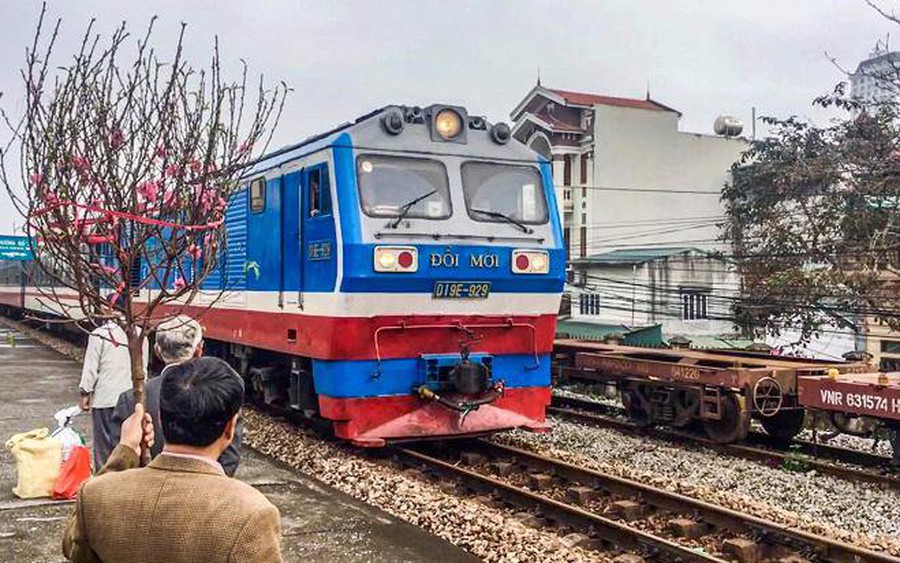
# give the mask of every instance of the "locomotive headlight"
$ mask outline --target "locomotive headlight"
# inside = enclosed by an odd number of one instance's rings
[[[545,274],[549,272],[549,256],[546,251],[534,250],[514,250],[512,254],[512,272],[518,274]]]
[[[377,258],[379,267],[383,270],[392,270],[396,263],[396,258],[393,253],[387,252],[382,252]]]
[[[374,249],[373,262],[374,270],[378,272],[401,273],[412,273],[417,271],[418,265],[417,249],[415,247],[391,246],[379,246]]]
[[[443,139],[447,140],[456,139],[462,130],[462,118],[457,112],[448,108],[440,111],[435,118],[435,130]]]

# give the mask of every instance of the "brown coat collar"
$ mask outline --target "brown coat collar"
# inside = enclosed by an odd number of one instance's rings
[[[226,475],[211,464],[201,460],[169,455],[162,453],[151,461],[148,467],[155,469],[169,471],[207,474],[224,477]]]

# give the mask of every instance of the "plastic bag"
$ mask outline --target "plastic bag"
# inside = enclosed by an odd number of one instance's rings
[[[61,455],[61,444],[59,440],[50,437],[49,429],[43,428],[14,435],[6,442],[6,446],[10,451],[16,462],[17,470],[17,485],[12,489],[15,495],[22,499],[32,498],[47,497],[51,495],[60,471]]]
[[[87,447],[83,446],[76,446],[71,449],[68,459],[63,463],[58,477],[53,488],[52,497],[59,500],[66,499],[74,499],[82,483],[91,476],[91,462],[90,453]]]
[[[85,441],[81,435],[71,427],[74,417],[82,413],[82,411],[78,405],[59,410],[54,416],[57,422],[58,427],[50,436],[59,440],[62,448],[62,463],[66,462],[73,448],[85,445]]]

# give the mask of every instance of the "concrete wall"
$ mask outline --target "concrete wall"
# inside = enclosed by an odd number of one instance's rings
[[[738,293],[739,278],[728,264],[699,253],[689,253],[637,265],[595,266],[588,268],[584,288],[575,287],[572,291],[572,315],[575,319],[606,324],[623,324],[629,326],[661,324],[664,336],[719,335],[734,333],[731,306]],[[682,291],[695,291],[707,294],[708,320],[682,320]],[[581,292],[599,294],[601,306],[600,315],[583,315],[579,307]]]
[[[678,113],[609,106],[597,106],[595,110],[594,131],[595,150],[593,164],[592,185],[602,188],[623,188],[627,191],[589,190],[588,255],[627,244],[639,247],[647,243],[670,242],[674,246],[692,246],[684,241],[701,240],[696,245],[704,249],[712,247],[705,242],[718,237],[719,229],[713,225],[714,218],[722,216],[724,208],[717,194],[730,178],[729,169],[746,147],[745,140],[678,132]],[[705,191],[716,194],[642,193],[633,189]],[[603,225],[636,221],[643,223],[610,229]],[[671,222],[683,218],[681,223]]]

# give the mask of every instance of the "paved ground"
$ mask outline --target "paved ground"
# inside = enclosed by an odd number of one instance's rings
[[[475,561],[472,557],[452,545],[370,506],[364,504],[309,477],[283,468],[254,452],[245,450],[242,464],[237,476],[259,489],[282,511],[283,551],[286,561],[392,562],[397,561]],[[0,443],[4,443],[12,434],[40,427],[55,427],[53,413],[76,402],[80,365],[14,332],[15,346],[8,341],[10,330],[0,327]],[[3,561],[42,562],[62,561],[60,546],[61,535],[71,504],[46,500],[24,501],[14,497],[11,490],[15,482],[14,462],[6,448],[0,449],[0,554]],[[89,437],[91,419],[87,416],[78,416],[75,427]]]

